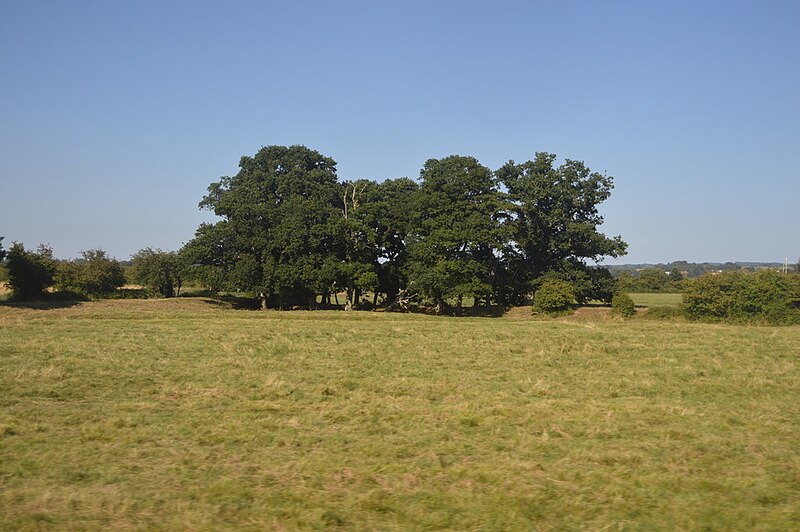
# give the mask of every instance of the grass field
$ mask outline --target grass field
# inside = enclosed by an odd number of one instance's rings
[[[682,302],[682,293],[631,293],[630,296],[633,300],[636,306],[653,307],[659,306],[676,307]]]
[[[521,308],[502,318],[453,318],[381,313],[237,311],[208,299],[101,301],[44,311],[0,305],[0,529],[93,529],[103,527],[149,529],[495,529],[500,530],[627,529],[790,530],[800,526],[800,327],[767,328],[611,319],[597,309],[559,320],[534,320]]]

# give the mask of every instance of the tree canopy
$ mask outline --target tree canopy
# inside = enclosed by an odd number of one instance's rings
[[[36,251],[27,251],[22,243],[14,242],[7,253],[6,267],[9,279],[8,284],[12,291],[14,299],[25,301],[40,299],[44,296],[46,290],[54,284],[54,276],[56,268],[56,262],[53,257],[52,249],[45,245],[40,245]]]
[[[57,264],[55,279],[56,289],[63,291],[70,291],[86,295],[98,296],[110,293],[125,284],[125,277],[123,268],[119,261],[108,257],[105,251],[97,249],[82,252],[82,259],[73,261],[64,261]]]
[[[380,294],[387,304],[403,291],[440,308],[468,297],[480,304],[511,304],[528,298],[544,275],[555,275],[573,284],[577,300],[601,296],[610,301],[612,280],[607,271],[587,264],[624,254],[626,245],[620,237],[609,238],[597,230],[603,221],[597,207],[610,196],[613,178],[591,171],[583,162],[570,160],[557,167],[555,154],[537,153],[533,160],[520,164],[510,161],[494,172],[473,157],[456,155],[425,161],[418,182],[404,177],[377,182],[365,179],[339,182],[334,160],[304,146],[266,146],[252,156],[241,157],[238,174],[212,183],[200,204],[222,218],[218,223],[201,225],[182,251],[195,277],[211,289],[244,291],[260,295],[263,306],[314,306],[344,291],[346,308],[362,305],[362,294],[372,293],[375,304]]]

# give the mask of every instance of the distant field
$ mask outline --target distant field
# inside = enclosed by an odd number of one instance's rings
[[[629,294],[637,306],[651,307],[658,306],[670,306],[672,307],[680,305],[682,298],[682,293],[632,293]]]
[[[95,529],[103,527],[149,529],[480,529],[519,530],[798,529],[800,521],[800,327],[766,328],[610,319],[604,309],[593,309],[559,320],[531,320],[529,309],[516,309],[504,318],[452,318],[380,313],[237,311],[211,299],[101,301],[48,310],[0,307],[0,529]]]

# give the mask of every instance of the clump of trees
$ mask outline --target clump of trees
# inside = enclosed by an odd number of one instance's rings
[[[660,268],[655,267],[652,267],[633,272],[624,271],[619,274],[617,278],[617,286],[618,290],[631,293],[670,293],[681,292],[685,286],[685,280],[680,270],[674,268],[668,272]]]
[[[186,263],[180,253],[148,248],[139,251],[132,256],[132,264],[131,277],[135,282],[145,286],[152,291],[165,298],[179,296],[187,273]]]
[[[14,242],[7,253],[0,248],[0,261],[5,257],[4,273],[12,293],[12,300],[27,301],[57,298],[62,299],[66,296],[82,299],[86,296],[106,296],[124,284],[125,280],[123,268],[119,262],[107,256],[103,250],[97,249],[82,252],[82,258],[74,261],[59,261],[54,258],[52,248],[42,244],[35,250],[26,250],[23,244]],[[49,294],[50,287],[54,288],[61,294]]]
[[[581,162],[569,160],[557,167],[554,154],[537,153],[534,159],[520,164],[510,161],[495,172],[468,155],[426,160],[418,182],[406,178],[390,179],[379,183],[367,180],[338,182],[334,160],[303,146],[269,146],[241,159],[238,173],[211,184],[200,205],[223,218],[217,224],[203,224],[180,253],[191,266],[191,275],[211,289],[245,291],[260,295],[263,307],[316,306],[318,298],[325,305],[341,290],[346,294],[345,308],[357,308],[366,292],[373,293],[372,304],[413,299],[441,310],[470,298],[478,305],[508,305],[526,302],[544,274],[571,284],[575,300],[601,299],[610,302],[614,281],[605,269],[586,264],[625,254],[626,244],[618,237],[610,238],[597,231],[603,220],[597,206],[609,197],[613,178],[592,171]]]
[[[60,291],[74,292],[78,294],[97,297],[110,294],[125,284],[124,270],[120,262],[107,256],[106,252],[100,249],[82,251],[82,258],[74,261],[62,261],[57,263],[55,275],[55,287]]]
[[[778,325],[785,324],[800,323],[800,274],[783,274],[771,271],[763,271],[754,273],[727,272],[716,275],[705,275],[690,283],[683,294],[684,312],[688,319],[739,322],[759,322]]]

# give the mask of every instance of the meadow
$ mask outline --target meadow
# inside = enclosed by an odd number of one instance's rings
[[[502,318],[458,318],[372,312],[246,311],[212,299],[97,301],[41,310],[0,304],[0,529],[94,529],[102,527],[149,529],[346,529],[350,530],[493,529],[501,530],[628,529],[784,530],[800,528],[800,327],[754,327],[610,318],[605,309],[590,309],[560,319],[532,319],[529,309],[515,309]]]
[[[645,307],[677,307],[681,304],[682,298],[682,293],[631,293],[630,296],[633,300],[636,306]]]

